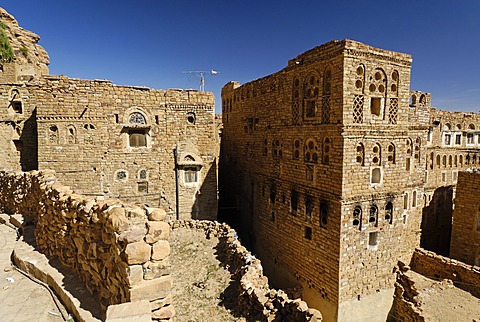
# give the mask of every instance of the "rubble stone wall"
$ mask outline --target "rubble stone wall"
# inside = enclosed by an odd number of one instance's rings
[[[446,257],[438,255],[433,252],[418,248],[415,251],[410,265],[414,271],[429,278],[436,279],[449,279],[453,281],[455,286],[471,293],[475,296],[480,296],[480,268],[475,266],[465,264],[465,263]]]
[[[387,321],[410,321],[408,322],[426,321],[431,320],[426,318],[425,313],[420,308],[420,304],[418,301],[417,296],[419,293],[415,286],[414,281],[401,269],[396,272],[397,274],[395,286],[394,301],[390,312]]]
[[[78,275],[90,293],[98,297],[104,309],[109,305],[141,300],[149,300],[155,317],[166,319],[172,317],[161,313],[173,311],[167,297],[170,293],[172,280],[169,269],[169,258],[170,248],[168,240],[170,228],[168,223],[164,221],[166,214],[162,209],[142,207],[124,203],[119,200],[103,200],[74,194],[70,188],[59,183],[53,170],[10,173],[0,171],[0,211],[10,214],[23,214],[29,222],[35,225],[35,236],[36,248],[49,257],[56,257],[67,267]]]
[[[271,289],[268,284],[268,278],[263,275],[263,268],[260,260],[256,258],[243,246],[237,236],[236,232],[227,225],[216,222],[208,221],[191,221],[179,220],[171,223],[172,229],[183,228],[198,230],[205,232],[207,238],[214,236],[219,238],[218,252],[222,259],[229,269],[233,276],[234,283],[238,283],[238,305],[241,314],[249,319],[259,321],[322,321],[321,313],[314,309],[308,308],[307,303],[299,299],[291,300],[284,291],[280,290]]]

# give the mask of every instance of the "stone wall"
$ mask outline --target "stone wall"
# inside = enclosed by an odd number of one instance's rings
[[[126,204],[119,200],[87,197],[73,193],[70,188],[59,183],[53,171],[45,170],[25,173],[0,171],[0,211],[10,214],[21,213],[35,226],[34,235],[37,249],[51,258],[58,258],[63,265],[79,276],[90,293],[98,298],[104,309],[109,305],[141,300],[150,300],[154,318],[163,319],[170,318],[172,312],[169,299],[172,280],[169,271],[169,259],[170,247],[168,241],[170,226],[164,221],[166,214],[162,209]]]
[[[415,271],[429,278],[437,280],[447,279],[452,280],[455,286],[469,292],[478,297],[480,296],[480,268],[477,266],[468,265],[462,262],[439,255],[438,255],[433,252],[418,248],[414,252],[410,266]]]
[[[399,262],[399,267],[396,271],[397,276],[396,277],[394,299],[393,304],[387,319],[388,322],[399,321],[417,322],[424,321],[430,321],[431,319],[427,318],[421,308],[420,309],[421,304],[418,300],[417,296],[419,293],[415,286],[415,282],[407,275],[408,268],[401,262]]]
[[[185,228],[199,230],[205,232],[206,238],[213,236],[219,238],[218,252],[221,259],[227,266],[232,274],[234,282],[238,285],[238,305],[241,314],[251,321],[321,321],[322,319],[320,312],[314,309],[309,308],[305,302],[299,299],[291,300],[284,291],[280,290],[271,289],[268,283],[268,278],[263,275],[263,268],[259,259],[255,258],[241,243],[237,236],[236,232],[227,225],[209,221],[188,221],[180,220],[171,223],[172,229],[180,228]]]
[[[456,191],[455,204],[455,208],[453,212],[452,233],[450,248],[450,257],[471,265],[475,265],[480,266],[480,196],[479,192],[480,188],[480,172],[460,172],[458,175],[458,183]]]

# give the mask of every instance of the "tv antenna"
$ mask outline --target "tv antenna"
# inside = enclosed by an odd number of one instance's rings
[[[213,76],[218,74],[219,72],[215,70],[211,69],[210,71],[186,71],[183,73],[187,73],[200,78],[200,92],[204,92],[205,90],[205,76],[209,74]]]

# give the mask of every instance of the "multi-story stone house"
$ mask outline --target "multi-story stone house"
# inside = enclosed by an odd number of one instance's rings
[[[311,305],[321,310],[326,321],[385,320],[391,305],[395,277],[394,268],[399,260],[408,263],[415,248],[422,243],[448,251],[449,238],[438,234],[438,229],[451,218],[452,193],[458,171],[478,162],[474,156],[478,148],[478,137],[475,131],[480,126],[478,115],[437,111],[430,107],[430,94],[410,91],[411,55],[379,49],[351,40],[330,42],[301,54],[289,61],[287,67],[276,73],[242,85],[236,82],[227,83],[222,90],[223,130],[220,167],[220,208],[239,210],[233,217],[245,233],[243,237],[261,259],[267,273],[275,286],[284,287],[303,286],[303,298]]]
[[[44,49],[37,44],[40,37],[21,28],[12,16],[0,9],[2,32],[8,37],[14,56],[0,62],[0,104],[5,107],[0,111],[0,148],[4,157],[0,159],[0,167],[15,170],[54,169],[62,182],[87,195],[111,197],[163,207],[182,218],[215,219],[217,206],[217,162],[219,138],[215,122],[213,94],[191,90],[153,90],[145,87],[127,86],[116,86],[109,81],[99,80],[83,80],[48,74],[49,59]]]

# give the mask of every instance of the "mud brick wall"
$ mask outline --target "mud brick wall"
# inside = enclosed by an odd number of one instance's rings
[[[204,232],[207,238],[214,236],[219,238],[218,253],[225,265],[226,264],[233,276],[234,281],[238,287],[238,305],[241,311],[241,314],[251,320],[264,322],[269,321],[321,321],[322,317],[320,312],[307,306],[305,302],[299,299],[291,300],[284,291],[280,290],[271,289],[268,284],[268,278],[263,275],[263,268],[260,260],[254,257],[241,243],[237,236],[236,232],[227,225],[216,222],[191,220],[191,221],[180,220],[171,222],[172,229],[183,228],[199,230]]]
[[[468,265],[462,262],[446,257],[438,255],[433,252],[419,248],[415,250],[410,266],[411,266],[412,270],[432,279],[449,279],[453,281],[455,286],[471,293],[475,296],[480,296],[480,268],[477,266]]]
[[[480,172],[460,172],[458,178],[458,183],[456,191],[455,204],[455,208],[453,212],[452,233],[450,248],[450,257],[471,265],[480,265],[480,196],[479,192],[480,188]]]
[[[140,300],[150,300],[154,316],[164,319],[172,317],[165,313],[172,312],[168,298],[170,293],[172,280],[169,271],[169,259],[170,248],[168,240],[170,227],[164,220],[167,215],[163,209],[127,204],[117,199],[107,200],[74,194],[70,188],[59,183],[53,170],[10,173],[0,171],[0,211],[11,214],[20,213],[35,225],[34,235],[37,249],[51,258],[56,257],[68,268],[78,275],[90,293],[98,297],[104,310],[108,305]]]

